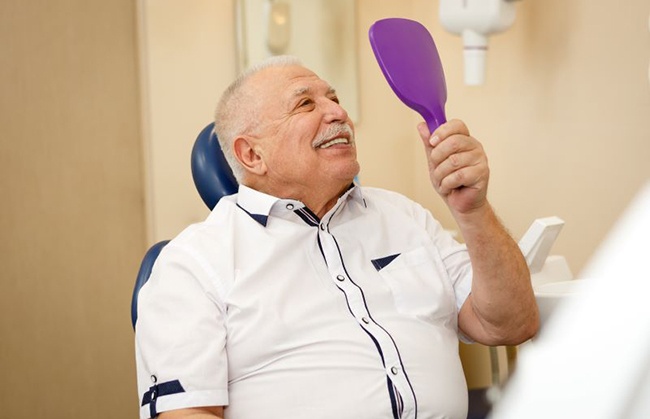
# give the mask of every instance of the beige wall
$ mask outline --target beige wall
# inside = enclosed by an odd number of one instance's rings
[[[644,0],[627,1],[625,10],[612,10],[606,1],[522,1],[517,3],[517,18],[513,27],[505,33],[490,37],[486,84],[477,88],[463,85],[462,45],[459,38],[444,31],[437,20],[438,2],[421,0],[403,2],[360,0],[360,34],[362,118],[359,131],[364,183],[396,188],[428,206],[452,229],[453,224],[444,206],[431,190],[414,126],[420,118],[412,112],[410,120],[396,107],[402,107],[378,72],[364,32],[375,19],[395,15],[414,18],[424,23],[434,35],[444,66],[448,85],[447,117],[463,119],[488,151],[492,171],[489,198],[515,237],[519,238],[535,218],[557,214],[567,222],[553,251],[566,255],[574,272],[578,273],[612,224],[643,182],[650,179],[650,125],[647,121],[650,111],[650,86],[648,82],[648,63],[650,55],[650,35],[648,31],[649,3]]]
[[[203,220],[208,212],[193,185],[190,167],[190,154],[196,136],[213,118],[213,113],[218,97],[234,77],[236,68],[234,17],[233,1],[229,0],[140,0],[138,17],[143,118],[147,189],[148,241],[152,243],[173,237],[189,224]]]
[[[547,0],[517,2],[517,19],[511,30],[491,38],[486,85],[476,88],[462,85],[461,40],[446,33],[431,19],[429,25],[438,43],[447,72],[449,95],[448,116],[465,119],[474,134],[483,141],[489,155],[492,170],[490,199],[515,237],[520,237],[534,218],[556,215],[564,219],[566,224],[553,250],[566,256],[576,276],[615,220],[645,180],[650,179],[650,123],[650,86],[648,82],[648,65],[650,54],[650,34],[648,30],[649,3],[645,0],[625,1],[625,8],[614,8],[605,0],[575,1]],[[438,200],[429,198],[427,180],[420,171],[417,177],[417,198],[437,210],[441,207]]]
[[[2,204],[0,215],[0,412],[1,418],[136,418],[137,406],[134,369],[133,332],[130,323],[130,296],[141,257],[145,250],[143,195],[134,4],[128,0],[88,2],[84,0],[52,1],[0,1],[0,193]]]
[[[1,2],[0,7],[0,171],[0,190],[4,205],[0,213],[2,284],[0,295],[0,408],[2,417],[135,417],[136,405],[132,336],[128,307],[134,276],[146,243],[172,237],[185,225],[207,214],[193,188],[189,171],[189,149],[199,130],[210,120],[215,101],[236,71],[231,0],[157,0],[99,2],[65,1]],[[649,7],[646,0],[628,0],[625,8],[612,9],[605,0],[525,0],[517,3],[518,19],[508,32],[491,38],[486,86],[470,88],[462,84],[461,41],[439,28],[436,0],[358,0],[360,120],[357,126],[362,183],[401,191],[431,208],[449,229],[454,227],[444,207],[430,190],[415,129],[418,117],[396,99],[381,76],[367,42],[367,27],[380,17],[401,16],[420,20],[431,30],[440,50],[448,81],[448,116],[463,118],[488,150],[492,169],[490,199],[517,239],[536,217],[558,215],[568,222],[553,251],[566,255],[577,274],[639,186],[650,177],[649,90],[647,78],[650,38],[647,30]],[[464,354],[466,365],[481,373],[469,379],[472,386],[486,384],[486,351]],[[137,39],[142,48],[138,58]],[[144,136],[140,135],[141,114]]]

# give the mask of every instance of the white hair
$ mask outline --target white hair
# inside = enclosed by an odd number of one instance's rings
[[[257,98],[250,96],[243,87],[253,74],[272,67],[303,66],[297,57],[283,55],[285,56],[273,56],[262,61],[241,73],[224,92],[217,106],[215,114],[215,132],[224,155],[231,168],[236,179],[240,184],[245,173],[244,169],[236,158],[233,151],[233,141],[239,135],[247,133],[256,127],[259,120],[257,113]]]

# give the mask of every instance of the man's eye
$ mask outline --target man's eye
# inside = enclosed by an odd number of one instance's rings
[[[336,96],[334,96],[329,99],[338,104],[340,104],[339,98]]]
[[[310,99],[304,99],[299,103],[299,107],[302,107],[311,105],[314,102]]]

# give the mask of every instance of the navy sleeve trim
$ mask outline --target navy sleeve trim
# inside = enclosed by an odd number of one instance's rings
[[[150,415],[151,419],[157,417],[156,402],[159,397],[164,396],[186,392],[178,379],[171,381],[153,385],[143,396],[141,406],[149,405]]]

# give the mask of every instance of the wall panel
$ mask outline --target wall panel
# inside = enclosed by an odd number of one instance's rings
[[[132,330],[130,323],[130,296],[139,262],[145,250],[145,237],[140,124],[138,97],[135,23],[135,6],[131,1],[91,2],[72,0],[53,2],[45,1],[7,1],[0,3],[0,190],[2,201],[0,212],[0,267],[0,372],[0,416],[10,418],[95,418],[134,417],[137,413]]]

